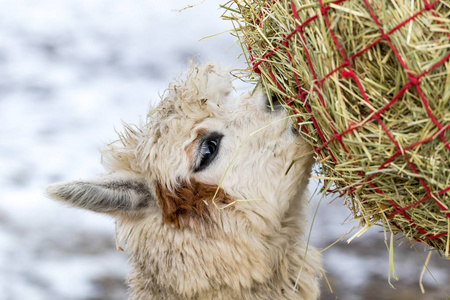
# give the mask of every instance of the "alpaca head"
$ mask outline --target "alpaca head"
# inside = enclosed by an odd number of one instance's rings
[[[281,220],[293,204],[293,200],[301,194],[306,187],[311,165],[310,148],[292,128],[290,120],[282,109],[271,110],[266,96],[258,90],[236,98],[231,96],[232,87],[228,73],[214,65],[207,65],[203,67],[189,67],[184,79],[170,85],[163,100],[148,116],[146,123],[139,126],[126,126],[118,142],[112,144],[103,153],[107,174],[94,179],[73,181],[51,185],[47,190],[51,197],[77,207],[112,215],[117,218],[145,219],[148,214],[158,212],[163,223],[174,228],[186,227],[197,228],[214,219],[215,211],[226,206],[246,213],[247,209],[274,220]]]

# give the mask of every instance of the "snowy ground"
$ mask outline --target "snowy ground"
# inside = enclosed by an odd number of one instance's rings
[[[149,103],[158,101],[168,82],[182,70],[188,59],[197,56],[200,61],[220,61],[227,65],[244,66],[237,58],[241,49],[233,44],[235,39],[227,33],[198,42],[203,37],[228,30],[231,25],[220,19],[219,1],[210,0],[198,6],[179,12],[182,8],[201,1],[176,0],[168,1],[144,0],[1,0],[0,5],[0,291],[0,300],[38,300],[125,299],[126,254],[115,251],[113,222],[106,217],[61,206],[45,197],[43,188],[51,182],[94,176],[102,171],[98,150],[104,143],[115,139],[114,128],[121,129],[121,120],[135,124],[145,117]],[[450,292],[450,263],[434,254],[430,268],[439,285],[426,273],[423,280],[428,294],[421,296],[418,282],[423,263],[416,252],[405,245],[395,248],[396,270],[400,280],[394,283],[396,291],[388,286],[388,255],[382,235],[373,230],[348,245],[343,241],[324,252],[325,266],[334,294],[323,284],[323,299],[444,299]],[[311,241],[316,247],[325,248],[355,224],[342,225],[349,213],[338,201],[328,205],[329,199],[323,199],[315,220]],[[312,200],[312,208],[317,207],[319,196]],[[422,258],[427,257],[423,250],[418,250]]]

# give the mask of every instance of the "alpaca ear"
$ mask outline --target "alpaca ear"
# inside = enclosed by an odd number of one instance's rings
[[[121,171],[108,174],[91,180],[66,182],[53,184],[47,187],[47,192],[50,197],[73,206],[101,213],[124,212],[128,212],[137,211],[146,207],[155,202],[151,193],[148,183],[139,175],[129,172]]]
[[[199,72],[198,76],[200,80],[201,86],[199,90],[200,98],[212,99],[219,103],[231,93],[233,89],[232,85],[231,80],[230,70],[222,68],[217,64],[209,64],[204,66],[199,67]]]

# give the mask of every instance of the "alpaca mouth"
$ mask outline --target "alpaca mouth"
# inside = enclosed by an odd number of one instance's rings
[[[283,108],[282,107],[280,100],[274,95],[267,95],[266,98],[266,106],[268,110],[273,111],[273,110],[277,111]]]
[[[300,136],[300,134],[299,130],[298,125],[294,123],[294,124],[291,125],[291,129],[290,127],[292,133],[297,136]]]

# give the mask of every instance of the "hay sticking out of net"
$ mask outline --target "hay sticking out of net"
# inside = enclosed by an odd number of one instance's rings
[[[363,226],[378,224],[389,225],[392,230],[399,231],[412,240],[424,242],[449,256],[450,196],[450,7],[449,1],[403,0],[345,0],[333,1],[299,0],[294,1],[234,0],[225,5],[227,12],[224,18],[231,20],[248,61],[250,76],[258,77],[268,93],[277,95],[293,113],[302,115],[297,121],[305,123],[298,130],[314,147],[324,181],[324,191],[346,195],[350,200],[350,207]]]

